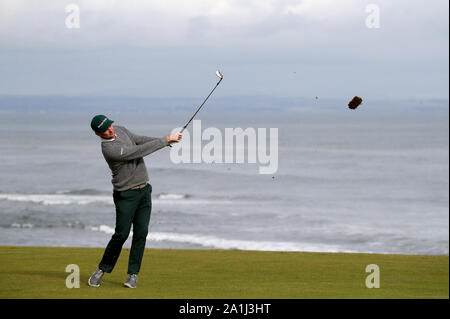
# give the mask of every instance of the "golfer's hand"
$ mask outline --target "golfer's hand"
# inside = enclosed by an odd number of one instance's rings
[[[174,132],[166,136],[166,138],[169,144],[170,143],[176,143],[180,141],[182,137],[182,134],[177,132]]]

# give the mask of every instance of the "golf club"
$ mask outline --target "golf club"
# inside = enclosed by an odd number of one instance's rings
[[[219,78],[219,80],[215,86],[206,98],[193,115],[183,128],[181,129],[180,133],[182,133],[194,118],[196,115],[200,110],[208,99],[212,94],[217,87],[219,85],[223,78],[223,76],[219,70],[218,71],[217,69],[216,74]]]

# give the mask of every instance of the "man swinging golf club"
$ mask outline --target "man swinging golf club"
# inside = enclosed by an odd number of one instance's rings
[[[101,147],[103,155],[112,172],[112,183],[114,187],[113,196],[116,212],[116,224],[115,231],[104,252],[103,257],[98,266],[88,281],[89,286],[99,287],[104,273],[111,273],[119,257],[122,247],[129,235],[132,225],[133,227],[133,235],[128,266],[128,277],[124,285],[130,288],[136,288],[138,275],[142,260],[147,237],[152,205],[151,200],[151,187],[143,157],[173,143],[179,142],[182,136],[179,132],[175,132],[161,138],[148,137],[136,135],[122,126],[112,126],[113,121],[103,115],[96,115],[91,122],[91,127],[97,136],[101,137]]]
[[[152,188],[148,181],[148,176],[143,157],[173,143],[179,142],[182,137],[182,133],[200,110],[223,79],[221,71],[216,71],[216,75],[220,79],[206,98],[179,133],[174,132],[162,138],[155,138],[135,135],[122,126],[112,126],[113,121],[102,115],[96,115],[91,122],[91,127],[102,140],[102,153],[112,172],[112,181],[114,188],[113,197],[116,208],[116,225],[115,232],[107,246],[100,264],[89,279],[88,284],[99,288],[104,272],[110,273],[113,269],[121,252],[122,246],[128,237],[133,224],[133,235],[128,266],[128,277],[124,285],[130,288],[136,288],[138,274],[142,260],[147,236],[151,210],[151,194]]]

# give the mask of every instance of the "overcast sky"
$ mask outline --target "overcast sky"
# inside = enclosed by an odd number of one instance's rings
[[[42,95],[51,94],[76,95],[80,94],[166,97],[195,97],[205,95],[215,83],[215,70],[220,68],[225,78],[216,94],[221,96],[264,95],[287,97],[311,97],[337,98],[358,95],[373,99],[396,98],[448,98],[449,72],[449,33],[448,0],[216,0],[154,0],[150,1],[138,0],[117,1],[109,0],[64,1],[58,0],[0,0],[0,94],[27,95]],[[80,12],[80,28],[67,28],[66,6],[72,3],[78,5]],[[374,13],[365,11],[368,4],[376,4],[380,10],[380,28],[367,28],[366,23],[367,17]]]

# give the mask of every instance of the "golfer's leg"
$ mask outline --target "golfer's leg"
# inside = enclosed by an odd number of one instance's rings
[[[133,236],[129,259],[128,274],[138,274],[140,269],[144,252],[147,237],[152,205],[151,200],[151,192],[152,190],[151,185],[148,184],[145,188],[142,189],[141,196],[141,201],[139,206],[135,214],[133,222]]]
[[[135,212],[139,202],[133,196],[133,194],[128,191],[120,192],[114,194],[114,200],[116,207],[116,226],[115,231],[105,250],[103,257],[98,267],[105,272],[110,273],[113,269],[120,255],[123,246],[129,235]]]

